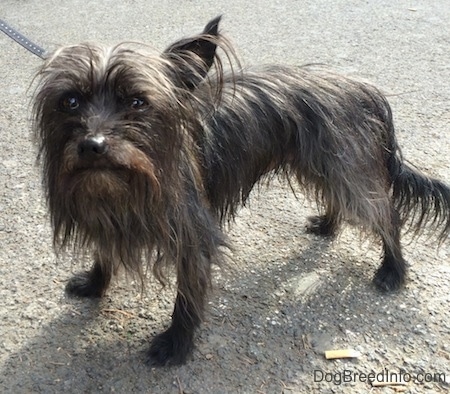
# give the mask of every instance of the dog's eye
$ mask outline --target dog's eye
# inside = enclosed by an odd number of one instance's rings
[[[66,96],[62,98],[60,104],[61,104],[61,108],[66,111],[73,111],[79,108],[80,106],[80,100],[77,96],[71,95],[70,96]]]
[[[132,98],[130,102],[130,106],[132,109],[141,110],[145,108],[148,104],[146,100],[142,98],[136,97],[134,98]]]

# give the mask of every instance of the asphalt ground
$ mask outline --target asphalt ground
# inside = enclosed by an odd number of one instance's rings
[[[417,378],[422,373],[445,373],[447,382],[421,382],[419,378],[405,385],[406,393],[448,392],[450,379],[450,324],[449,320],[450,244],[447,240],[438,251],[434,238],[404,239],[405,256],[410,264],[410,281],[402,292],[392,295],[380,295],[369,282],[379,262],[379,243],[363,239],[356,230],[347,229],[337,242],[328,243],[305,233],[304,218],[314,212],[314,205],[293,196],[288,186],[277,183],[252,195],[250,209],[244,209],[228,233],[235,248],[229,270],[217,273],[208,315],[198,335],[197,348],[185,367],[153,369],[144,364],[143,354],[152,336],[168,324],[173,301],[173,289],[162,289],[153,281],[143,296],[131,280],[119,279],[102,303],[64,298],[64,281],[88,263],[54,257],[30,125],[30,101],[33,91],[32,80],[42,61],[0,33],[0,393],[92,393],[96,392],[151,393],[278,393],[395,392],[393,387],[375,388],[353,375],[404,370]],[[162,50],[177,38],[200,32],[209,19],[223,13],[222,30],[235,44],[243,65],[274,63],[290,64],[325,63],[343,73],[368,79],[386,93],[393,108],[398,137],[405,157],[426,173],[450,182],[450,8],[448,0],[390,0],[256,1],[117,1],[47,0],[31,1],[1,0],[0,17],[51,52],[61,45],[89,41],[116,43],[120,41],[145,41]],[[362,353],[357,360],[326,361],[323,356],[324,349],[350,347]],[[343,382],[344,370],[354,373],[349,381]]]

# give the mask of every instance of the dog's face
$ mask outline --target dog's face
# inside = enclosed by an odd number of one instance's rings
[[[177,142],[177,102],[171,95],[173,87],[164,70],[167,65],[157,58],[152,59],[142,54],[120,46],[112,49],[81,45],[63,49],[55,55],[43,71],[45,81],[36,101],[40,114],[40,136],[49,177],[55,176],[54,182],[67,193],[98,194],[118,193],[121,185],[126,188],[130,176],[143,175],[157,188],[157,172]]]
[[[112,48],[95,45],[79,45],[62,48],[47,61],[40,73],[40,80],[34,106],[36,135],[44,168],[44,183],[57,232],[63,217],[82,223],[105,221],[107,217],[117,218],[123,212],[136,211],[136,215],[144,215],[143,205],[153,204],[155,209],[164,196],[176,195],[171,188],[176,186],[179,163],[188,134],[186,130],[194,115],[189,100],[193,99],[195,90],[214,62],[218,21],[207,26],[201,35],[176,42],[160,55],[154,55],[142,46],[124,43]],[[99,219],[94,212],[104,217]]]

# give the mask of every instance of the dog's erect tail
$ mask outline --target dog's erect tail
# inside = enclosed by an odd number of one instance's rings
[[[396,207],[401,216],[403,222],[411,219],[411,229],[415,235],[421,233],[424,226],[428,223],[434,231],[439,231],[438,239],[441,243],[449,237],[450,231],[450,187],[439,180],[428,177],[404,163],[400,157],[395,156],[391,168],[395,174],[393,178],[393,196]]]

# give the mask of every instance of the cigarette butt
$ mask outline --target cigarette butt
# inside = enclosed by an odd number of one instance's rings
[[[349,358],[353,358],[361,356],[359,355],[361,354],[357,351],[352,349],[341,349],[337,350],[333,350],[325,351],[325,355],[326,359],[330,359]]]

